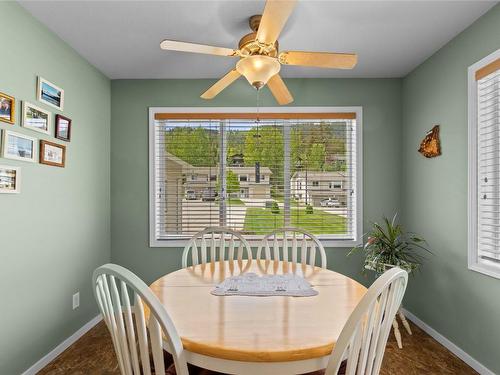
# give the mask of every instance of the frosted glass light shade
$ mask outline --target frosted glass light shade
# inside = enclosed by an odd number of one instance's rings
[[[281,65],[276,58],[268,57],[270,56],[255,55],[242,58],[236,65],[236,70],[247,79],[250,84],[256,88],[259,89],[265,85],[271,77],[278,73],[280,70]]]

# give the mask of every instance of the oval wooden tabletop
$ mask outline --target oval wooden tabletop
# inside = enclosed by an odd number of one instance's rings
[[[155,281],[150,287],[165,307],[176,327],[186,350],[213,357],[250,362],[268,362],[302,360],[320,357],[330,354],[348,317],[366,292],[366,288],[357,282],[341,274],[320,268],[283,262],[247,260],[239,262],[216,262],[185,268],[169,274]],[[291,272],[305,277],[320,294],[310,297],[286,297],[282,296],[262,297],[236,296],[215,296],[210,293],[214,286],[230,276],[237,275],[245,272],[253,272],[259,274],[281,274]]]

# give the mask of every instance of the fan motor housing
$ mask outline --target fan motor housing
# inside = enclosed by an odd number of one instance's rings
[[[255,15],[249,18],[249,25],[253,32],[246,35],[241,38],[239,42],[239,47],[240,51],[243,56],[256,55],[263,55],[273,57],[278,57],[278,40],[274,44],[268,45],[262,44],[258,42],[256,37],[258,28],[260,24],[261,15]]]

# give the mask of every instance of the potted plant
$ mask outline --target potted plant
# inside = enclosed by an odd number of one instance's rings
[[[384,216],[383,220],[383,224],[373,223],[373,227],[370,232],[366,234],[367,240],[365,244],[361,244],[351,250],[349,255],[355,252],[363,251],[365,255],[364,268],[375,271],[377,274],[381,274],[391,267],[398,267],[410,272],[419,268],[423,259],[422,251],[430,253],[425,240],[413,232],[405,232],[400,224],[396,223],[397,214],[390,220]]]

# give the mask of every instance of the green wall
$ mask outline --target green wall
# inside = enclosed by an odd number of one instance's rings
[[[4,40],[9,41],[0,58],[0,90],[16,97],[18,106],[16,126],[0,123],[0,129],[10,129],[44,139],[53,138],[20,128],[20,99],[37,103],[35,96],[36,75],[41,75],[64,88],[66,92],[65,114],[73,119],[74,126],[65,169],[1,159],[0,164],[21,165],[23,176],[21,195],[0,195],[0,281],[4,291],[0,329],[0,374],[17,374],[30,366],[97,314],[90,286],[90,276],[94,268],[110,259],[133,270],[147,282],[180,267],[181,248],[148,248],[148,106],[255,106],[255,93],[244,80],[238,81],[213,101],[205,102],[198,97],[214,80],[117,80],[111,82],[15,3],[0,2],[0,11]],[[402,208],[402,220],[409,229],[419,232],[427,238],[435,254],[425,265],[422,272],[411,279],[405,303],[409,310],[492,370],[500,374],[500,363],[496,355],[500,346],[498,280],[467,270],[467,119],[466,68],[500,46],[500,6],[497,6],[404,79],[288,79],[287,83],[295,98],[295,106],[363,106],[364,170],[364,224]],[[360,273],[360,257],[345,257],[347,249],[327,249],[329,267],[367,283]],[[443,156],[432,160],[425,159],[416,152],[421,139],[434,123],[441,124]],[[71,308],[71,295],[78,290],[81,294],[81,307],[74,312]],[[261,97],[261,106],[276,105],[266,88]]]
[[[0,374],[11,375],[21,373],[98,314],[91,289],[90,277],[94,268],[110,260],[110,81],[14,2],[0,2],[0,15],[2,34],[2,50],[0,54],[0,90],[15,97],[18,109],[15,126],[0,122],[0,129],[8,129],[42,139],[55,140],[55,138],[20,127],[21,100],[26,100],[55,113],[59,112],[36,101],[35,87],[38,74],[64,88],[66,96],[64,114],[73,120],[72,140],[67,145],[66,169],[0,158],[0,163],[22,167],[22,190],[20,195],[0,194],[0,284],[2,288],[2,301],[0,305]],[[72,311],[72,295],[80,290],[80,308]]]
[[[211,80],[112,80],[111,176],[112,238],[112,261],[131,269],[148,282],[181,266],[181,248],[149,248],[148,159],[148,107],[160,106],[253,106],[256,102],[255,91],[241,78],[212,101],[204,101],[198,96],[215,81]],[[383,214],[390,215],[400,206],[400,151],[399,141],[401,137],[401,79],[288,79],[287,84],[295,97],[294,106],[363,106],[364,168],[364,217],[365,225]],[[355,277],[359,280],[365,280],[360,274],[361,262],[359,257],[346,258],[346,249],[327,249],[329,267]],[[266,88],[261,95],[262,106],[276,106],[274,101]]]
[[[403,149],[402,188],[403,220],[407,228],[420,233],[427,239],[436,255],[427,261],[420,277],[412,279],[405,299],[406,307],[420,318],[494,372],[500,374],[500,360],[498,356],[500,345],[500,280],[467,269],[467,143],[467,67],[500,47],[500,7],[498,5],[410,74],[403,82]],[[420,141],[433,124],[441,124],[442,156],[434,159],[426,159],[416,152]]]

